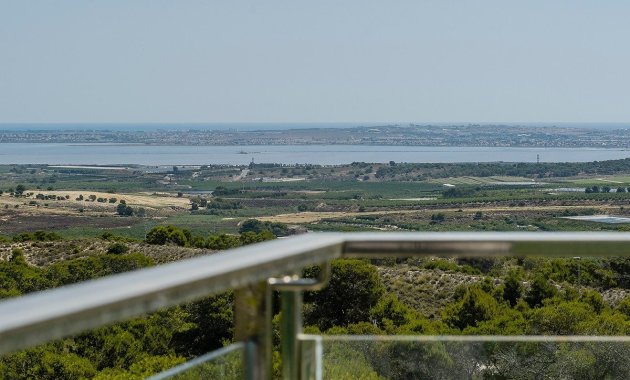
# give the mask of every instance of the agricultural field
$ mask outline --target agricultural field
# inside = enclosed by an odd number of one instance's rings
[[[622,185],[626,186],[630,186],[630,175],[614,175],[612,176],[598,176],[583,178],[579,178],[564,180],[561,182],[570,183],[579,186],[598,185],[602,186],[607,185],[612,187],[616,187]]]
[[[505,185],[507,186],[517,184],[530,184],[535,185],[539,183],[530,178],[514,176],[497,176],[483,177],[463,176],[461,177],[457,177],[435,178],[428,181],[430,183],[460,185]]]
[[[552,177],[501,175],[445,177],[441,173],[444,168],[434,165],[355,164],[332,167],[265,165],[246,167],[217,166],[148,168],[134,167],[117,169],[92,167],[0,166],[0,173],[0,236],[53,228],[61,235],[74,238],[98,236],[106,231],[141,240],[149,229],[157,225],[172,224],[202,234],[237,231],[243,220],[256,218],[262,221],[284,223],[308,230],[403,230],[407,231],[464,230],[610,230],[625,230],[627,225],[610,226],[586,221],[570,221],[559,217],[594,214],[623,216],[628,214],[630,193],[606,193],[588,194],[579,190],[583,187],[609,184],[613,188],[630,184],[630,175],[622,173],[611,175],[590,174],[573,177]],[[422,179],[402,180],[398,172],[422,172]],[[462,164],[448,170],[480,169]],[[505,165],[496,164],[495,171],[506,172]],[[487,163],[481,170],[490,171],[493,167]],[[284,181],[283,178],[301,178],[301,181]],[[21,185],[19,196],[14,191]]]

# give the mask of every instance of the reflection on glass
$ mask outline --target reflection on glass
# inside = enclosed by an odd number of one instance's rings
[[[319,337],[305,336],[302,346],[302,357],[304,378],[313,380],[326,379],[490,379],[589,379],[597,378],[614,379],[630,378],[630,341],[622,337],[604,337],[600,340],[589,337],[514,337],[515,340],[499,339],[493,341],[492,337],[480,337],[480,341],[474,341],[475,337],[447,337],[435,337],[432,341],[431,337],[401,337],[374,337],[364,336],[342,337],[329,336]]]
[[[199,357],[166,371],[149,378],[148,380],[160,380],[164,379],[179,380],[195,380],[214,379],[239,380],[243,378],[243,343],[236,343],[231,345]]]

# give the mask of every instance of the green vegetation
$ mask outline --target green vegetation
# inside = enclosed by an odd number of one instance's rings
[[[378,272],[395,264],[386,261],[375,265],[363,260],[337,260],[332,263],[332,273],[329,286],[322,291],[305,294],[305,320],[307,331],[334,334],[624,334],[630,333],[630,296],[611,306],[596,290],[616,285],[616,278],[624,278],[628,260],[622,259],[530,259],[509,258],[500,260],[461,259],[457,261],[441,259],[409,260],[407,264],[427,273],[448,273],[480,277],[482,281],[461,284],[435,316],[426,315],[421,310],[407,305],[403,299],[414,296],[415,290],[403,286],[393,291],[390,281]],[[0,360],[0,371],[11,378],[110,378],[117,377],[135,379],[163,369],[228,343],[232,335],[232,295],[224,294],[163,311],[140,318],[6,356]],[[104,254],[57,262],[41,268],[27,264],[22,249],[14,249],[9,261],[0,262],[2,297],[9,297],[152,265],[152,261],[139,254],[127,253],[128,245],[107,234],[106,239],[113,241]],[[327,364],[326,371],[344,376],[352,376],[347,371],[350,367],[369,378],[404,378],[423,371],[416,368],[401,372],[383,367],[378,358],[391,357],[393,366],[404,365],[402,358],[409,354],[425,356],[427,351],[402,344],[391,344],[381,347],[387,351],[375,356],[371,346],[368,351],[342,345],[332,351],[340,360],[339,365]],[[258,235],[251,230],[239,235],[214,235],[205,243],[227,248],[253,242]],[[165,232],[167,238],[159,244],[177,244],[189,239],[190,234],[172,226],[161,226],[147,234],[147,241]],[[454,353],[439,345],[442,367]],[[316,277],[320,268],[306,269],[306,276]],[[30,372],[18,373],[26,365]],[[352,366],[340,365],[352,359]],[[499,354],[491,349],[487,355]],[[580,277],[576,276],[579,263]],[[568,351],[568,356],[579,354]]]
[[[247,176],[241,167],[206,166],[193,169],[178,167],[159,173],[141,168],[113,171],[51,168],[44,165],[1,167],[0,191],[0,246],[6,259],[0,262],[0,297],[6,298],[212,251],[227,249],[308,231],[630,231],[629,224],[610,224],[564,219],[569,216],[605,214],[629,216],[630,159],[602,162],[566,164],[516,164],[512,163],[456,164],[357,163],[336,166],[251,164]],[[508,258],[494,259],[432,257],[403,260],[340,260],[333,262],[330,285],[322,291],[304,294],[304,317],[307,332],[330,334],[386,334],[413,335],[436,334],[581,334],[624,335],[630,333],[629,260],[622,258]],[[215,296],[0,358],[0,374],[7,378],[77,379],[139,379],[232,342],[232,293]],[[471,377],[467,349],[443,343],[421,344],[410,342],[358,344],[347,342],[326,347],[327,354],[336,359],[323,363],[330,378],[401,379],[424,377]],[[468,350],[482,353],[488,364],[480,378],[516,378],[513,366],[531,367],[554,378],[620,377],[627,365],[625,348],[613,355],[593,346],[568,347],[488,344]],[[140,253],[163,250],[168,259],[150,258]],[[307,268],[305,275],[316,278],[319,268]],[[238,373],[235,360],[225,364]],[[59,191],[50,194],[43,190],[53,187]]]
[[[240,236],[224,234],[212,235],[205,239],[202,237],[194,235],[188,229],[180,229],[171,225],[154,227],[147,235],[145,240],[147,244],[161,245],[170,244],[182,247],[186,247],[207,248],[215,250],[221,250],[273,239],[277,236],[268,230],[263,230],[259,232],[255,232],[250,230],[243,231]]]
[[[13,236],[13,242],[37,241],[54,241],[61,240],[61,236],[54,232],[38,231],[33,232],[35,233],[23,233]]]
[[[232,339],[232,293],[214,296],[112,326],[102,328],[77,336],[5,356],[0,359],[0,372],[4,378],[18,379],[23,378],[56,379],[95,378],[102,379],[111,378],[140,379],[222,346]],[[23,249],[14,248],[9,260],[0,262],[0,298],[15,297],[23,294],[151,266],[153,261],[139,253],[127,253],[130,247],[119,241],[109,245],[105,254],[57,262],[41,268],[27,264]],[[223,235],[208,237],[208,244],[214,249],[225,249],[275,238],[267,230],[260,233],[245,232],[239,236]],[[194,242],[196,237],[173,226],[155,227],[146,237],[153,244],[189,244],[188,237]],[[109,233],[102,237],[114,241],[119,240]],[[161,233],[168,232],[165,240],[159,240]],[[48,236],[46,232],[27,237]],[[25,241],[21,235],[16,241]]]

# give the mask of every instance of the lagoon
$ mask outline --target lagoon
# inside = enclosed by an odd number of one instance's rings
[[[222,146],[173,146],[126,144],[72,144],[50,143],[0,143],[0,164],[96,165],[193,165],[216,164],[245,165],[253,160],[257,163],[306,164],[335,165],[361,161],[366,162],[452,163],[461,162],[536,162],[538,155],[541,162],[586,162],[630,158],[630,149],[562,148],[463,147],[397,146],[363,145],[264,145]]]

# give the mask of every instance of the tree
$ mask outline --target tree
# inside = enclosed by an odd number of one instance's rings
[[[331,265],[331,276],[328,286],[318,292],[304,294],[307,305],[305,316],[306,323],[318,326],[323,331],[335,326],[345,326],[356,323],[370,321],[370,311],[378,302],[385,290],[375,267],[364,261],[352,259],[342,259],[334,261]],[[315,277],[319,275],[320,268],[316,267],[306,271],[307,277]]]
[[[474,327],[480,322],[489,320],[497,314],[498,304],[496,300],[489,294],[484,292],[479,285],[474,285],[468,288],[462,299],[458,302],[448,306],[444,309],[442,319],[449,325],[461,329],[471,326]]]
[[[132,207],[125,205],[127,204],[120,203],[118,204],[117,209],[117,214],[121,216],[132,216],[134,212]]]
[[[259,233],[266,231],[270,232],[276,236],[285,236],[289,234],[288,227],[284,224],[280,223],[264,222],[254,219],[250,219],[241,223],[239,230],[240,233],[250,232]]]
[[[547,279],[540,274],[534,278],[532,282],[531,287],[525,299],[530,307],[534,307],[542,305],[543,300],[553,297],[557,294],[557,289],[547,281]]]
[[[515,271],[510,271],[504,283],[503,299],[509,302],[510,306],[513,307],[515,306],[522,293],[522,285],[519,277]]]
[[[19,197],[22,196],[22,195],[26,189],[24,185],[20,184],[18,184],[15,189],[14,192],[15,196]]]
[[[264,231],[257,234],[253,232],[246,232],[242,234],[239,239],[243,245],[246,245],[275,239],[276,237],[269,231]]]
[[[175,335],[173,338],[176,344],[181,346],[180,350],[186,353],[187,356],[197,356],[221,347],[223,342],[228,340],[232,337],[233,323],[233,293],[229,292],[218,295],[205,298],[202,300],[184,306],[184,310],[189,314],[187,321],[193,327]]]
[[[381,298],[375,307],[370,311],[371,319],[379,328],[384,329],[389,325],[399,327],[409,323],[418,318],[410,308],[404,304],[394,295],[389,294]]]
[[[531,333],[538,334],[574,335],[583,333],[581,325],[585,322],[594,317],[592,309],[585,303],[574,301],[554,303],[533,310],[530,318],[531,322]]]
[[[182,230],[176,227],[171,225],[165,226],[157,226],[150,230],[147,234],[145,240],[149,244],[161,245],[170,244],[174,244],[180,246],[186,246],[189,244],[188,240],[186,236]]]
[[[207,241],[207,248],[215,250],[223,250],[237,247],[243,244],[238,236],[223,234],[214,236],[210,236]]]

